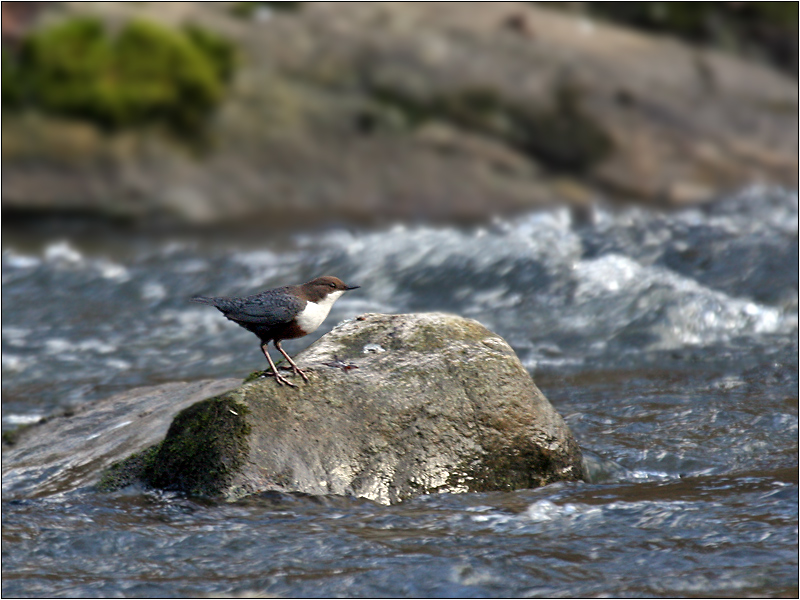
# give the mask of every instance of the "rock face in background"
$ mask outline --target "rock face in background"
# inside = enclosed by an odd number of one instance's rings
[[[367,314],[339,326],[295,358],[312,380],[296,389],[280,387],[270,378],[260,378],[186,408],[177,415],[162,443],[108,470],[104,479],[110,488],[138,477],[156,487],[232,499],[260,491],[352,495],[391,504],[425,493],[503,490],[538,487],[556,481],[580,481],[584,476],[580,449],[564,422],[542,394],[507,343],[475,321],[444,314],[383,315]]]
[[[136,219],[162,218],[200,223],[243,222],[275,223],[275,219],[387,218],[480,219],[490,214],[524,210],[561,200],[580,206],[599,196],[669,205],[707,200],[722,190],[761,180],[796,188],[798,164],[798,83],[769,68],[663,38],[647,36],[523,3],[472,3],[467,11],[457,3],[303,3],[293,12],[236,17],[227,3],[53,3],[40,13],[41,24],[78,14],[95,14],[115,27],[136,15],[176,26],[191,22],[216,31],[239,44],[242,57],[224,102],[196,140],[182,140],[153,128],[107,132],[90,123],[21,112],[3,121],[3,211],[53,211]]]

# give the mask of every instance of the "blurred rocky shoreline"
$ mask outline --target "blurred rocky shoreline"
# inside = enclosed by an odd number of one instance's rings
[[[798,184],[798,82],[779,69],[659,35],[647,34],[531,3],[292,3],[294,10],[274,10],[263,3],[245,15],[234,9],[244,3],[48,3],[29,18],[29,27],[38,28],[80,15],[93,15],[112,30],[137,17],[172,26],[196,24],[223,36],[237,47],[238,64],[221,102],[196,134],[186,139],[158,125],[111,129],[90,121],[24,108],[5,110],[2,132],[3,216],[77,215],[137,223],[163,221],[187,224],[262,224],[267,227],[296,222],[411,220],[472,221],[562,203],[581,208],[597,200],[674,207],[707,201],[755,181],[796,188]],[[5,6],[4,2],[4,55],[13,44],[6,37]]]

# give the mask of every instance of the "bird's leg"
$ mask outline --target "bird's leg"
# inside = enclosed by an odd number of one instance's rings
[[[283,356],[284,356],[291,366],[294,372],[302,377],[304,381],[309,382],[308,376],[300,369],[283,349],[280,344],[280,340],[275,340],[275,346]]]
[[[285,384],[291,387],[298,387],[289,381],[279,374],[277,369],[275,365],[268,352],[268,343],[263,343],[261,346],[262,351],[267,359],[272,370],[272,374],[273,374],[278,384],[281,385]],[[280,348],[276,342],[276,347],[283,352]],[[265,375],[269,375],[266,371],[263,371]]]

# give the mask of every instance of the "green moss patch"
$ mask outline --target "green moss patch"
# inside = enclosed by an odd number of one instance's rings
[[[144,467],[142,477],[147,484],[158,488],[181,491],[194,495],[214,497],[221,494],[243,463],[248,453],[247,436],[251,429],[246,419],[248,408],[234,399],[230,393],[199,402],[181,411],[174,419],[165,438],[154,457]]]
[[[187,132],[201,125],[208,115],[223,99],[226,84],[232,76],[236,62],[236,48],[217,34],[195,26],[176,30],[142,19],[129,22],[114,36],[109,35],[101,21],[91,18],[75,18],[32,33],[23,41],[19,53],[3,50],[3,109],[32,106],[51,114],[83,118],[109,128],[123,128],[159,122],[181,132]]]
[[[43,419],[36,423],[23,424],[19,425],[13,429],[2,432],[2,445],[10,447],[16,445],[22,434],[32,427],[46,421]]]
[[[161,444],[160,443],[152,446],[121,461],[115,463],[103,472],[96,488],[99,492],[110,492],[118,490],[141,481],[145,470],[151,464],[157,454]]]
[[[245,377],[242,383],[247,383],[261,379],[264,373],[263,369],[258,371],[255,371],[250,373],[249,375]]]

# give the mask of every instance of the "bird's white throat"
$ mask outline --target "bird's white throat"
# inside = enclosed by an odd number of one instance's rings
[[[345,291],[339,290],[330,293],[323,299],[316,303],[307,300],[306,307],[296,316],[296,320],[301,329],[308,333],[315,331],[328,315],[332,306],[335,302]]]

